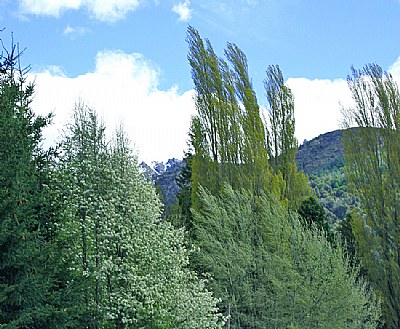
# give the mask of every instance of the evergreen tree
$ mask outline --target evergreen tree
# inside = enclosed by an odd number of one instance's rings
[[[324,229],[326,231],[328,228],[326,221],[326,214],[322,206],[318,203],[317,199],[313,196],[311,196],[304,201],[300,207],[298,211],[299,215],[306,225],[306,226],[310,227],[314,225],[320,230]]]
[[[48,181],[49,153],[44,152],[40,146],[43,128],[50,122],[51,116],[35,116],[30,106],[35,86],[26,82],[27,69],[20,69],[20,54],[17,45],[13,44],[9,50],[4,48],[0,56],[0,324],[6,328],[58,328],[61,324],[59,302],[59,289],[53,268],[55,251],[53,242],[55,225],[49,198]]]
[[[192,195],[191,186],[192,168],[191,170],[193,156],[189,151],[183,160],[183,164],[181,172],[177,179],[177,183],[180,189],[179,193],[176,197],[176,203],[170,218],[175,227],[179,228],[184,227],[186,232],[191,233],[193,230],[193,220],[191,210],[192,206],[192,202],[191,195]]]
[[[352,75],[348,77],[348,84],[355,102],[354,106],[344,111],[346,127],[358,126],[358,129],[350,129],[346,131],[344,136],[345,158],[349,183],[353,190],[360,199],[362,206],[362,214],[353,214],[352,223],[352,228],[356,241],[357,254],[366,272],[367,277],[383,298],[383,313],[385,321],[385,328],[400,328],[400,226],[399,222],[400,200],[399,186],[400,178],[400,95],[397,85],[390,74],[385,72],[377,64],[368,64],[361,70],[352,69]]]
[[[354,222],[353,217],[357,217],[357,214],[347,213],[345,218],[340,221],[337,231],[339,232],[341,237],[342,243],[346,248],[347,254],[352,264],[359,264],[356,254],[356,242],[355,237],[353,231]],[[361,274],[366,275],[363,272],[363,268],[360,269]]]

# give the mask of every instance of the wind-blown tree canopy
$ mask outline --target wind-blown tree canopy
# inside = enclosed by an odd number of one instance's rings
[[[293,96],[289,88],[284,85],[282,73],[277,66],[269,67],[267,73],[268,79],[266,83],[268,96],[270,103],[271,122],[277,123],[273,126],[272,134],[276,143],[274,149],[275,157],[271,158],[272,154],[268,128],[263,121],[256,95],[249,76],[246,55],[234,44],[228,43],[225,52],[227,61],[217,56],[209,40],[203,40],[196,29],[189,26],[187,37],[189,48],[188,58],[196,91],[195,102],[197,113],[192,120],[190,135],[190,142],[193,150],[192,167],[192,194],[193,208],[197,207],[197,192],[200,185],[216,193],[221,187],[223,182],[228,182],[234,188],[245,188],[260,193],[271,189],[284,202],[294,209],[300,205],[304,197],[309,194],[306,177],[298,172],[294,159],[297,143],[294,137],[294,107]],[[272,170],[270,163],[273,159],[282,163]]]
[[[400,328],[400,185],[400,95],[398,87],[391,75],[375,64],[368,64],[362,70],[352,69],[352,75],[348,77],[348,85],[352,93],[355,105],[343,111],[345,116],[344,123],[345,127],[358,126],[358,129],[348,129],[344,135],[345,159],[347,167],[347,175],[351,188],[361,201],[362,207],[362,213],[356,215],[353,211],[351,223],[355,237],[357,254],[365,271],[367,277],[383,298],[383,313],[385,321],[385,328]]]
[[[278,65],[269,65],[266,72],[267,77],[264,81],[264,85],[269,106],[269,120],[268,133],[270,148],[271,162],[275,172],[281,174],[285,183],[282,192],[282,198],[286,200],[290,209],[297,210],[304,200],[304,197],[310,195],[310,189],[307,183],[308,179],[303,173],[299,173],[297,167],[295,159],[298,146],[297,140],[295,137],[294,96],[289,87],[285,86],[283,74]]]

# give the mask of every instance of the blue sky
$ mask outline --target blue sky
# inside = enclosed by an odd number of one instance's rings
[[[209,38],[218,54],[222,55],[227,41],[236,43],[247,55],[251,77],[261,105],[266,103],[262,87],[266,67],[271,64],[279,64],[295,96],[297,135],[300,142],[338,127],[340,119],[340,102],[346,106],[351,101],[344,81],[352,65],[359,68],[373,61],[395,74],[400,73],[400,0],[394,0],[230,0],[17,0],[0,0],[0,27],[6,28],[0,36],[7,46],[11,32],[22,47],[27,47],[22,63],[32,66],[31,76],[36,82],[36,94],[32,107],[39,113],[54,112],[56,116],[53,127],[47,131],[48,143],[54,140],[69,117],[75,102],[80,99],[97,109],[111,128],[123,121],[143,161],[165,160],[171,157],[182,157],[190,116],[194,113],[192,83],[187,58],[186,29],[188,24],[193,25],[204,38]]]

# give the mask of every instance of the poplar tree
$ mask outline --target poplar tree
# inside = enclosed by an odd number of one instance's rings
[[[190,141],[193,148],[192,173],[192,196],[194,209],[196,206],[196,197],[199,184],[213,191],[219,191],[222,182],[227,181],[235,188],[245,187],[259,192],[266,188],[270,181],[270,169],[266,144],[265,128],[262,121],[256,96],[248,72],[246,55],[235,44],[228,44],[225,53],[228,62],[218,57],[215,53],[209,40],[204,41],[193,27],[189,27],[187,39],[189,46],[188,58],[196,91],[195,100],[197,115],[193,117],[190,135]]]
[[[304,173],[299,173],[297,167],[295,159],[298,147],[298,144],[295,135],[294,98],[293,94],[290,89],[285,84],[283,75],[278,65],[273,65],[268,67],[264,84],[267,99],[269,106],[269,141],[270,153],[272,156],[271,161],[276,175],[282,174],[284,185],[281,197],[287,201],[289,208],[297,210],[303,202],[305,197],[310,195],[310,189],[307,182],[308,180]]]
[[[229,180],[235,185],[236,180],[241,180],[236,169],[241,161],[240,151],[242,132],[240,124],[240,112],[235,96],[235,90],[227,63],[223,60],[217,57],[209,40],[203,41],[198,32],[192,27],[188,27],[187,41],[189,45],[189,53],[188,58],[196,91],[195,102],[197,114],[192,121],[190,134],[191,142],[194,152],[192,166],[192,191],[193,205],[196,206],[196,197],[198,185],[203,185],[214,191],[219,189],[221,181]]]
[[[240,149],[240,158],[244,173],[243,174],[244,178],[241,187],[248,188],[260,193],[269,185],[271,175],[270,170],[266,130],[261,115],[256,95],[251,81],[249,77],[248,67],[246,55],[233,43],[228,43],[225,54],[232,67],[231,71],[231,76],[234,83],[234,88],[236,96],[236,102],[242,109],[239,117],[242,134],[242,139]]]
[[[358,214],[353,213],[351,223],[356,242],[356,250],[367,277],[373,286],[383,298],[383,312],[385,323],[385,328],[400,328],[400,224],[399,220],[400,202],[400,190],[399,186],[400,178],[400,95],[398,87],[392,76],[376,64],[368,64],[361,71],[352,67],[352,74],[346,79],[354,100],[354,106],[344,110],[344,125],[348,128],[355,126],[359,128],[347,129],[344,136],[345,157],[349,182],[353,191],[361,200],[362,212]]]

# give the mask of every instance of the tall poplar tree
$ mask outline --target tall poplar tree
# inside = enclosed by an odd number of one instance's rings
[[[266,74],[267,76],[264,82],[264,85],[269,106],[269,146],[271,149],[270,153],[272,156],[271,162],[272,162],[275,174],[281,173],[284,182],[284,186],[281,197],[287,200],[289,208],[297,210],[304,200],[304,197],[310,195],[310,189],[307,182],[308,180],[304,173],[299,173],[297,167],[295,159],[298,146],[295,136],[294,97],[289,87],[285,85],[283,74],[278,65],[273,65],[268,67]]]
[[[383,313],[385,321],[385,328],[400,328],[400,204],[400,95],[398,87],[392,76],[376,64],[368,64],[361,71],[352,67],[352,73],[347,79],[354,101],[354,106],[344,111],[345,117],[344,121],[345,127],[349,128],[354,126],[359,127],[346,130],[344,136],[345,156],[348,178],[353,190],[361,200],[363,213],[359,214],[353,214],[351,223],[355,237],[357,254],[369,280],[383,298]]]
[[[261,118],[260,111],[255,92],[248,74],[247,60],[245,55],[235,44],[228,44],[225,53],[228,62],[218,57],[215,53],[209,40],[204,41],[193,27],[189,27],[187,39],[189,46],[189,52],[188,57],[196,92],[195,99],[197,114],[193,119],[190,137],[193,150],[192,171],[192,193],[193,205],[196,209],[196,197],[199,184],[213,191],[218,191],[224,181],[228,182],[235,188],[245,187],[259,192],[267,188],[270,181],[270,167],[268,160],[267,146],[264,126]]]

